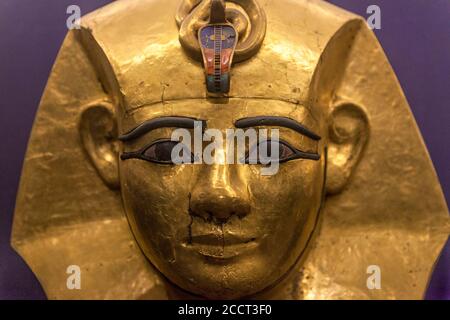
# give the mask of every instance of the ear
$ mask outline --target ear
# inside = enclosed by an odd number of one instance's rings
[[[363,109],[356,105],[349,103],[344,103],[332,108],[329,121],[329,138],[327,160],[327,178],[326,187],[327,193],[332,194],[341,192],[348,182],[362,154],[369,137],[369,125],[366,113]]]
[[[82,144],[91,162],[106,185],[112,189],[119,189],[119,184],[118,157],[117,126],[113,111],[112,105],[106,102],[100,102],[87,107],[83,112],[81,116],[79,128]]]

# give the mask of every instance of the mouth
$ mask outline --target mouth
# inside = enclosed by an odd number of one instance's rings
[[[221,231],[216,233],[213,233],[197,235],[193,235],[185,240],[185,247],[192,249],[202,256],[213,262],[220,262],[241,256],[247,253],[257,247],[257,242],[255,237],[250,237],[231,234],[223,234]]]

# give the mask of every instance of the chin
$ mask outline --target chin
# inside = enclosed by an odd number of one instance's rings
[[[177,272],[172,272],[173,275],[178,274],[174,278],[170,277],[176,285],[186,291],[198,296],[208,299],[219,299],[223,300],[240,299],[253,296],[278,282],[277,270],[268,269],[269,264],[265,263],[264,258],[248,255],[250,256],[236,258],[226,262],[201,260],[192,264],[196,267],[187,269],[182,272],[178,269]]]

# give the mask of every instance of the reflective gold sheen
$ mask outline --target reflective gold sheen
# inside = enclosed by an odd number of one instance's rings
[[[242,37],[236,49],[242,53],[232,70],[229,99],[207,98],[202,66],[182,43],[201,26],[209,1],[149,0],[119,0],[82,18],[83,29],[69,32],[57,57],[36,117],[24,165],[14,220],[12,243],[37,276],[50,299],[166,299],[189,298],[334,299],[422,299],[434,265],[450,231],[448,212],[439,182],[401,88],[377,40],[361,18],[320,0],[287,0],[231,1],[227,15]],[[280,137],[300,150],[320,153],[320,161],[298,159],[282,163],[276,176],[261,176],[261,165],[162,165],[138,159],[120,160],[121,153],[135,151],[160,138],[169,138],[174,128],[160,128],[131,141],[120,142],[117,138],[146,120],[169,116],[205,119],[209,129],[229,130],[238,119],[256,116],[278,116],[293,119],[322,137],[318,142],[280,126]],[[81,290],[68,290],[66,268],[73,264],[81,267]],[[381,290],[367,288],[367,268],[373,264],[381,268]]]

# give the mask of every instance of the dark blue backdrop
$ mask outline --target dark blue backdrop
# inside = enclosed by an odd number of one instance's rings
[[[27,142],[36,110],[52,65],[66,32],[66,8],[73,3],[79,5],[84,14],[112,1],[110,0],[0,0],[0,135],[2,137],[0,159],[0,299],[41,299],[46,298],[37,280],[18,255],[10,248],[9,241],[16,193]],[[382,9],[382,29],[376,32],[399,78],[427,145],[437,171],[448,202],[450,198],[450,153],[448,146],[450,115],[450,0],[330,0],[335,4],[364,16],[369,5],[376,4]],[[447,245],[434,274],[427,298],[450,299],[450,246]]]

